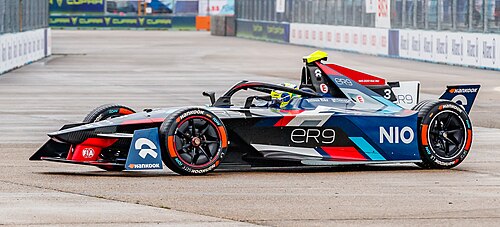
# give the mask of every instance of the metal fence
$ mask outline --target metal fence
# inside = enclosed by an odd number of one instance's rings
[[[48,27],[49,17],[49,5],[48,1],[40,0],[0,0],[0,34],[7,33],[11,33],[30,30],[41,28]]]
[[[391,6],[390,11],[392,28],[403,28],[437,30],[466,31],[477,32],[500,32],[500,0],[390,0]],[[375,13],[366,13],[366,0],[285,0],[285,13],[276,13],[276,0],[236,0],[236,18],[263,21],[269,21],[303,23],[338,25],[370,27],[375,27]]]

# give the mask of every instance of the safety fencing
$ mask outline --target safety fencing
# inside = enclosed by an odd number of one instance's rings
[[[40,0],[0,0],[0,74],[40,59],[50,55],[51,53],[50,29],[48,28],[49,20],[49,2]]]
[[[43,28],[48,26],[48,11],[49,6],[47,1],[33,0],[0,0],[0,34],[18,32],[38,29]]]
[[[500,0],[236,0],[237,36],[242,37],[277,42],[282,42],[331,49],[425,61],[500,70],[500,63],[498,59],[500,52]]]
[[[500,35],[496,34],[418,30],[404,29],[393,29],[360,27],[314,24],[259,21],[253,21],[242,19],[237,19],[237,36],[241,37],[268,41],[289,43],[314,47],[354,52],[358,53],[418,60],[423,61],[476,67],[489,69],[500,70],[500,62],[498,58],[500,54]]]

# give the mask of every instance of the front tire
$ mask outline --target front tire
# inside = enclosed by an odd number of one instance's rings
[[[122,105],[116,104],[105,104],[94,109],[84,118],[83,123],[92,123],[110,119],[131,114],[136,113],[132,108]],[[122,166],[96,166],[99,168],[107,171],[116,172],[122,171],[126,168]]]
[[[207,110],[199,108],[185,108],[177,111],[168,116],[160,127],[160,132],[162,144],[162,158],[164,163],[173,171],[182,175],[202,175],[212,171],[217,168],[224,157],[228,145],[227,136],[227,132],[221,120],[214,114]]]
[[[106,104],[96,108],[93,110],[84,118],[83,123],[92,123],[109,119],[122,116],[131,114],[136,113],[132,108],[122,105],[116,104]]]
[[[427,101],[417,106],[419,123],[419,149],[422,160],[422,163],[417,163],[420,167],[427,168],[452,168],[460,164],[466,157],[470,149],[472,141],[472,127],[470,119],[466,111],[459,105],[450,101],[441,100],[437,101]]]

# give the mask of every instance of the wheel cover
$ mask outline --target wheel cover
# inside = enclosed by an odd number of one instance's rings
[[[431,121],[429,127],[429,139],[431,148],[437,156],[443,159],[453,159],[459,155],[464,148],[465,144],[467,130],[463,121],[455,112],[451,111],[442,111],[435,115]]]
[[[201,168],[209,165],[218,159],[218,157],[221,145],[220,135],[214,122],[208,118],[203,116],[193,116],[185,119],[178,124],[174,134],[174,145],[173,147],[179,158],[182,162],[188,166]]]

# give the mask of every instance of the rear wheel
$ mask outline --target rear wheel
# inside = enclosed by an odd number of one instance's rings
[[[162,154],[163,162],[173,171],[182,175],[200,175],[205,174],[217,168],[224,156],[227,149],[227,133],[225,128],[220,119],[208,110],[197,108],[185,108],[177,111],[169,116],[160,127],[160,131],[162,144]]]
[[[131,108],[123,105],[115,104],[105,104],[94,109],[84,118],[83,123],[92,123],[110,119],[135,113],[135,111]],[[97,166],[98,168],[103,169],[107,171],[121,171],[126,168],[123,166]]]
[[[454,102],[441,100],[442,101],[427,101],[421,105],[417,105],[415,109],[419,111],[419,148],[422,160],[422,163],[417,163],[420,167],[427,168],[451,168],[460,164],[466,157],[469,151],[472,141],[472,128],[469,117],[463,108]]]

